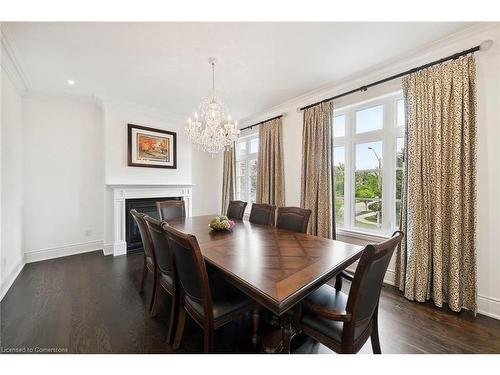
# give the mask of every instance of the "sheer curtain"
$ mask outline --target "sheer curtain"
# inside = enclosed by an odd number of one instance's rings
[[[411,74],[403,79],[403,85],[407,116],[405,143],[406,163],[404,177],[401,229],[406,235],[397,253],[396,282],[406,298],[422,302],[431,298],[437,306],[442,306],[445,301],[453,311],[459,311],[462,307],[475,312],[477,308],[475,226],[476,222],[476,176],[475,172],[476,156],[476,85],[474,56],[467,56]]]

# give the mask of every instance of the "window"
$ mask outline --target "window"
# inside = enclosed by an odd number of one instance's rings
[[[334,141],[333,158],[335,185],[335,220],[338,227],[348,230],[373,233],[390,234],[399,224],[399,217],[401,209],[401,194],[404,145],[403,133],[404,117],[404,104],[401,91],[368,101],[335,110],[333,125]]]
[[[259,145],[258,134],[250,135],[239,139],[236,145],[236,199],[248,202],[247,211],[251,210],[251,206],[256,200],[257,172],[257,160]]]

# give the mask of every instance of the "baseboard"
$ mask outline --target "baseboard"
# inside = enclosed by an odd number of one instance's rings
[[[113,244],[111,244],[107,243],[109,244],[104,244],[103,249],[103,255],[105,256],[112,255],[113,253]]]
[[[25,252],[25,262],[28,263],[36,262],[55,258],[73,255],[93,251],[102,250],[104,246],[102,240],[98,240],[96,241],[87,242],[83,243],[73,244],[62,246]]]
[[[485,315],[492,318],[500,320],[500,299],[495,298],[481,295],[478,295],[478,313]]]
[[[0,298],[0,302],[2,300],[24,267],[25,263],[26,262],[22,261],[14,268],[1,284]]]

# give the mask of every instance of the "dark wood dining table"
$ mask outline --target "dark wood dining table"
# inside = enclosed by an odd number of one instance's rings
[[[276,228],[271,226],[253,224],[246,220],[238,221],[232,230],[225,232],[212,231],[207,225],[216,214],[183,218],[169,221],[170,225],[186,233],[190,233],[196,236],[204,259],[223,274],[233,284],[260,304],[276,315],[281,316],[313,291],[357,260],[361,255],[363,247],[356,245]]]

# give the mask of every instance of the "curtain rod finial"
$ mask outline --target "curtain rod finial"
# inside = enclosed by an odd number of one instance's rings
[[[491,48],[493,44],[493,40],[489,39],[491,40],[486,40],[482,42],[481,42],[480,46],[480,50],[483,51],[485,51]]]

